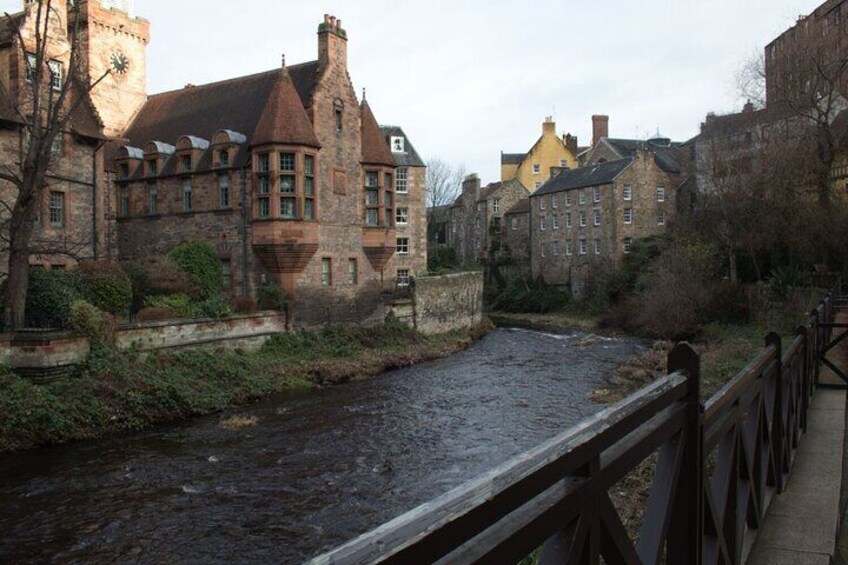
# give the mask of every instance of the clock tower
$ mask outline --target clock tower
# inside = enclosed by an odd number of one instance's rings
[[[104,124],[106,135],[120,138],[146,100],[146,46],[149,40],[149,21],[134,16],[132,0],[78,0],[70,15],[71,21],[69,29],[74,30],[74,18],[80,18],[78,27],[84,68],[88,71],[88,79],[92,82],[104,77],[92,91],[91,98]]]

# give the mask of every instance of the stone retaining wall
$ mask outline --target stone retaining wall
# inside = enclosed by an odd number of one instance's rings
[[[469,272],[432,277],[422,277],[415,279],[413,298],[414,327],[426,335],[473,327],[480,324],[483,318],[483,272]]]

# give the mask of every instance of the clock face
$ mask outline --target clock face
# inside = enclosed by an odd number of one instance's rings
[[[125,74],[129,67],[129,61],[127,57],[123,53],[119,52],[114,52],[110,58],[110,63],[113,71],[119,74]]]

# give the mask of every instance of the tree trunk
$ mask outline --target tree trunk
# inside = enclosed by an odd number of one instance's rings
[[[34,231],[35,215],[41,199],[34,197],[33,185],[42,181],[43,175],[33,174],[30,181],[25,184],[14,207],[10,221],[10,245],[8,270],[3,308],[3,330],[7,332],[23,328],[25,321],[25,308],[29,278],[29,264],[31,239]]]
[[[735,250],[733,247],[730,247],[728,252],[729,268],[730,282],[734,285],[738,284],[738,275],[737,258]]]

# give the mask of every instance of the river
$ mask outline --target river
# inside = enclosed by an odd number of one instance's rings
[[[244,563],[296,563],[338,545],[450,489],[558,433],[602,408],[586,398],[620,363],[643,349],[640,341],[624,338],[587,337],[584,333],[555,334],[503,329],[492,332],[471,348],[451,357],[383,374],[367,381],[270,399],[226,413],[125,436],[0,456],[0,563]],[[257,424],[236,430],[223,429],[221,420],[233,415],[256,416]]]

